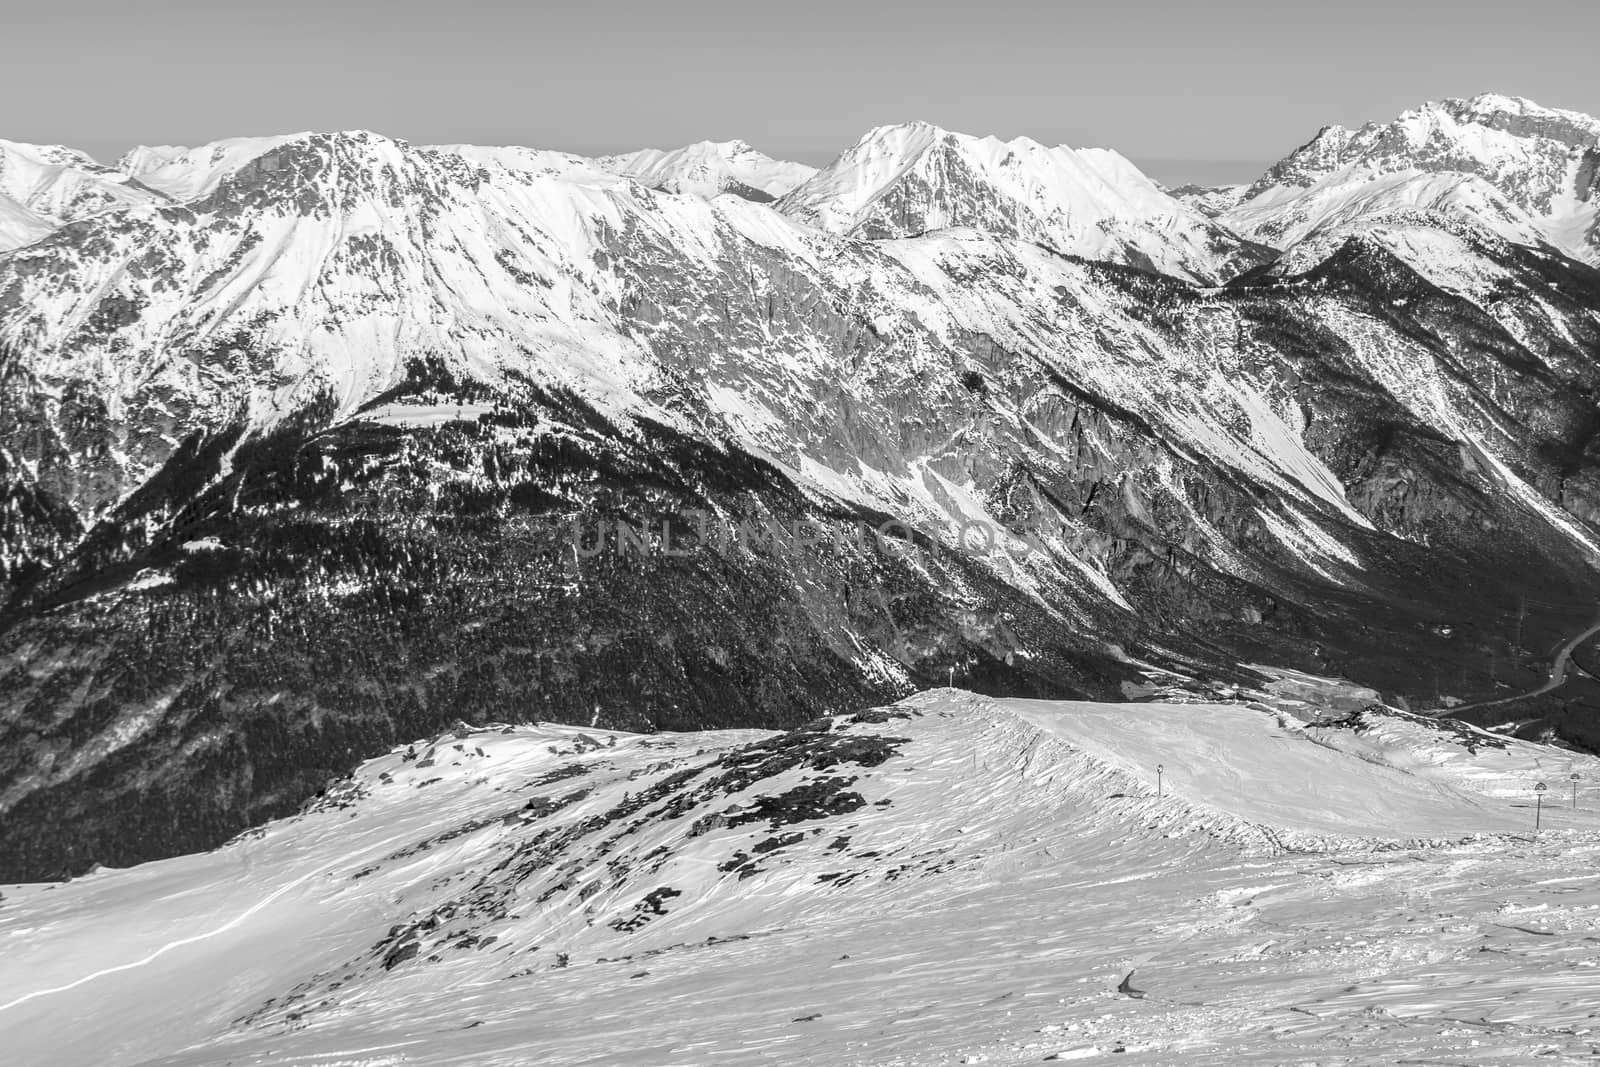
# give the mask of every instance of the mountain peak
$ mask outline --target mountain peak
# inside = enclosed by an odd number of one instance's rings
[[[940,126],[921,119],[913,119],[901,122],[881,124],[870,129],[860,138],[860,142],[881,140],[892,137],[897,134],[940,136],[948,136],[951,132]]]
[[[911,157],[927,150],[942,141],[966,141],[966,135],[951,133],[946,128],[915,118],[909,122],[886,123],[866,131],[856,143],[846,149],[841,158],[865,154],[892,154],[901,157]]]
[[[1600,119],[1580,112],[1544,107],[1526,98],[1494,93],[1482,93],[1467,99],[1450,99],[1433,106],[1460,123],[1468,123],[1503,132],[1519,138],[1546,138],[1577,147],[1590,147],[1600,144]]]
[[[815,169],[800,163],[777,160],[761,152],[741,139],[719,141],[703,140],[675,149],[645,149],[634,152],[597,158],[594,162],[605,170],[667,192],[711,198],[726,193],[759,202],[768,202],[786,193],[815,173]]]
[[[188,146],[168,145],[139,145],[125,153],[115,164],[115,169],[134,177],[163,166],[191,151]]]
[[[414,150],[408,142],[370,131],[357,129],[325,132],[309,131],[261,137],[230,138],[190,148],[171,146],[137,147],[119,162],[119,170],[178,202],[214,195],[220,188],[239,190],[269,181],[279,184],[286,182],[330,182],[346,186],[382,171],[403,169]]]
[[[84,152],[61,145],[48,145],[0,139],[0,167],[7,157],[27,160],[41,165],[76,166],[89,169],[104,168]]]
[[[900,238],[953,227],[967,227],[1044,244],[1061,252],[1137,266],[1209,283],[1231,272],[1231,259],[1243,251],[1243,242],[1167,193],[1122,156],[1108,150],[1047,147],[1025,136],[1010,140],[954,133],[922,120],[873,128],[823,171],[779,201],[778,209],[800,222],[832,232],[870,239]]]
[[[0,139],[0,253],[33,242],[62,225],[109,210],[158,199],[157,195],[119,171],[103,166],[81,151],[58,145],[41,145]]]
[[[1430,102],[1388,121],[1369,123],[1354,131],[1331,125],[1267,171],[1221,219],[1248,236],[1284,247],[1328,225],[1348,223],[1361,216],[1397,211],[1444,211],[1476,217],[1512,241],[1543,240],[1577,258],[1600,263],[1600,173],[1600,119],[1577,112],[1544,107],[1525,98],[1487,91],[1472,97]]]
[[[1536,116],[1554,116],[1594,120],[1581,112],[1544,106],[1526,97],[1490,91],[1486,91],[1467,98],[1448,98],[1432,106],[1440,107],[1456,113],[1477,116],[1489,116],[1505,114],[1514,114]]]
[[[1537,112],[1549,114],[1554,112],[1550,109],[1544,108],[1528,98],[1490,91],[1477,94],[1469,98],[1456,98],[1445,101],[1447,105],[1459,105],[1478,113],[1495,113],[1511,111],[1522,113]]]

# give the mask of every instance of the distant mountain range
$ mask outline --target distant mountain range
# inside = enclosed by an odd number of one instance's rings
[[[552,720],[634,730],[786,725],[948,681],[999,694],[1112,697],[1164,689],[1211,695],[1257,684],[1259,664],[1346,676],[1416,705],[1493,695],[1538,683],[1544,651],[1592,621],[1600,543],[1599,120],[1493,95],[1432,105],[1354,132],[1330,126],[1246,188],[1166,190],[1114,152],[971,137],[917,123],[876,129],[817,172],[729,141],[594,160],[518,147],[418,146],[360,131],[137,149],[111,168],[62,147],[0,144],[0,875],[35,878],[203,847],[293,807],[362,758],[456,720]],[[1570,701],[1551,701],[1520,718],[1521,732],[1600,745],[1600,722]],[[663,529],[710,518],[679,552]]]
[[[1486,93],[1468,100],[1449,100],[1406,112],[1391,123],[1371,123],[1357,130],[1328,126],[1313,139],[1210,213],[1235,230],[1281,247],[1339,225],[1395,210],[1436,210],[1464,214],[1512,241],[1528,244],[1544,243],[1594,266],[1600,259],[1600,119],[1578,113],[1541,108],[1526,100]]]

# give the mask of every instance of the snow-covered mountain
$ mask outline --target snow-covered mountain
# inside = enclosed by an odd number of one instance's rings
[[[792,731],[635,734],[577,726],[464,724],[378,756],[303,807],[212,852],[45,885],[7,886],[0,902],[0,1033],[17,1062],[58,1065],[641,1063],[1014,1064],[1110,1058],[1143,1065],[1326,1063],[1331,1048],[1349,1062],[1576,1063],[1591,1055],[1594,1036],[1572,1022],[1600,1009],[1591,975],[1600,896],[1591,873],[1600,845],[1596,759],[1374,708],[1310,725],[1264,707],[994,700],[946,688],[887,707],[821,718]],[[1533,839],[1532,788],[1553,783]]]
[[[905,237],[956,226],[1039,242],[1064,253],[1137,266],[1206,283],[1225,278],[1258,261],[1248,243],[1171,196],[1122,156],[1108,149],[1050,148],[1024,137],[1011,141],[955,134],[921,122],[875,128],[839,158],[779,201],[777,208],[787,216],[829,232],[876,239]]]
[[[99,164],[85,154],[69,148],[0,140],[0,253],[33,242],[60,226],[105,211],[160,200],[160,195],[119,171]]]
[[[976,140],[917,126],[880,131],[775,204],[668,194],[581,158],[520,148],[422,147],[370,133],[307,134],[135,151],[110,181],[145,190],[137,201],[91,213],[0,256],[0,574],[0,860],[36,878],[203,847],[286,810],[361,757],[455,719],[540,717],[631,730],[783,725],[953,679],[1003,692],[1113,699],[1131,685],[1211,689],[1256,677],[1255,663],[1350,675],[1394,698],[1432,705],[1540,681],[1539,651],[1590,620],[1599,500],[1600,288],[1593,269],[1446,211],[1355,215],[1219,288],[1193,282],[1261,255],[1106,154]],[[1554,713],[1529,715],[1517,728],[1589,744],[1593,726]],[[709,526],[688,553],[663,551],[698,514]]]
[[[1372,122],[1356,130],[1331,125],[1268,171],[1218,220],[1255,239],[1283,248],[1321,228],[1389,211],[1443,210],[1466,215],[1519,243],[1546,241],[1564,253],[1600,265],[1600,119],[1574,112],[1545,108],[1525,99],[1484,93],[1473,98],[1445,100],[1408,111],[1392,122]]]
[[[631,153],[597,158],[595,162],[604,169],[668,192],[695,195],[708,198],[727,193],[758,202],[768,202],[784,195],[814,175],[816,168],[803,164],[772,159],[741,140],[723,142],[702,141],[674,150],[646,149]]]
[[[124,155],[117,163],[117,169],[147,186],[161,191],[176,201],[186,201],[211,194],[222,180],[281,146],[310,138],[310,133],[280,136],[232,138],[193,148],[178,146],[139,146]]]
[[[1198,211],[1206,217],[1214,219],[1236,205],[1250,187],[1244,184],[1234,184],[1215,186],[1190,184],[1168,189],[1170,195]]]

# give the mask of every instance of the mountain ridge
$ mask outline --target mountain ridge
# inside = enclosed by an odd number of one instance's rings
[[[1541,239],[1592,265],[1600,262],[1600,188],[1594,172],[1600,161],[1600,119],[1574,112],[1543,108],[1524,99],[1489,93],[1466,99],[1454,98],[1413,109],[1388,122],[1370,122],[1355,130],[1330,125],[1265,173],[1219,218],[1246,233],[1279,245],[1301,238],[1365,193],[1374,180],[1388,180],[1394,187],[1386,196],[1393,207],[1468,196],[1463,212],[1495,220],[1507,237]]]
[[[776,210],[824,230],[881,239],[958,226],[1044,241],[1062,252],[1154,269],[1208,284],[1236,272],[1235,259],[1253,261],[1244,243],[1172,198],[1122,156],[1108,149],[1048,148],[1026,137],[1008,141],[955,134],[923,121],[875,128],[826,168],[777,202]]]
[[[134,152],[141,202],[90,212],[0,256],[0,736],[0,865],[37,877],[204,847],[291,806],[365,753],[455,719],[542,717],[639,730],[782,725],[957,678],[1002,695],[1114,698],[1128,686],[1185,687],[1202,694],[1257,679],[1252,663],[1349,676],[1395,699],[1429,707],[1538,683],[1540,646],[1590,622],[1600,498],[1600,283],[1594,270],[1544,242],[1508,240],[1493,219],[1384,203],[1330,220],[1281,251],[1235,240],[1239,274],[1202,280],[1199,245],[1215,225],[1139,176],[1122,198],[1113,157],[912,127],[887,128],[774,204],[662,191],[573,155],[510,147],[419,146],[357,130]],[[1106,195],[1105,244],[1075,252],[1049,206],[1063,190]],[[1594,746],[1594,717],[1557,699],[1514,726]],[[696,513],[731,531],[669,556],[662,531]],[[794,218],[799,205],[833,205],[839,228],[885,226],[881,236],[829,232]]]
[[[786,194],[815,174],[816,168],[803,164],[777,160],[758,151],[742,140],[720,142],[704,141],[671,150],[645,149],[630,153],[598,157],[595,162],[603,168],[666,191],[709,197],[729,193],[757,202],[770,202]]]

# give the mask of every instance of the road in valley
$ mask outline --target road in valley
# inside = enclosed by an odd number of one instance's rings
[[[1553,691],[1566,683],[1573,653],[1588,640],[1600,634],[1600,619],[1573,637],[1560,647],[1553,658],[1546,681],[1537,687],[1509,696],[1443,708],[1423,711],[1419,714],[1437,717],[1447,717],[1466,711],[1505,704],[1543,695]]]

